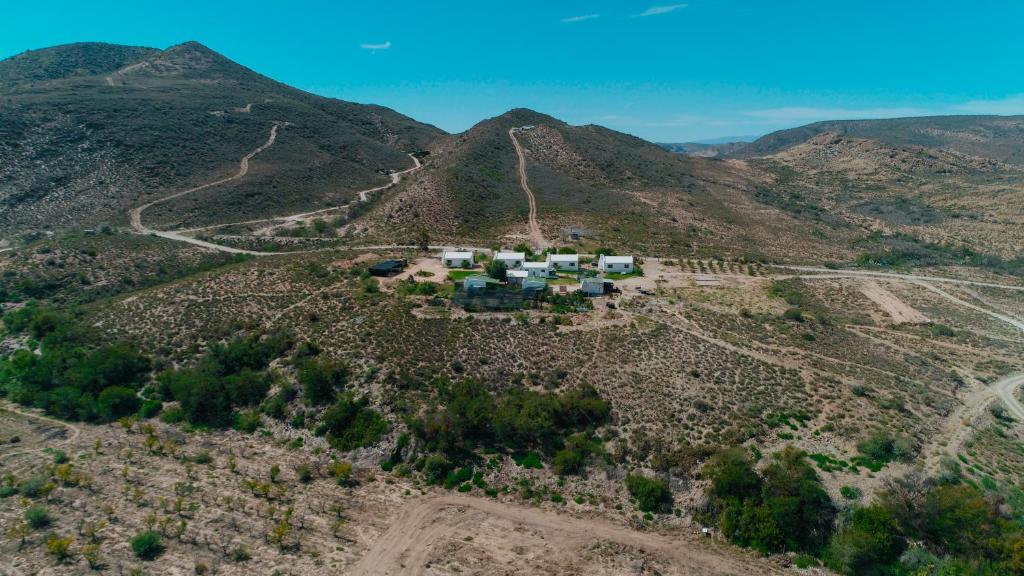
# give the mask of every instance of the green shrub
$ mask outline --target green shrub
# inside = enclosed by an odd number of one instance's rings
[[[388,423],[375,411],[368,407],[368,401],[364,398],[356,400],[350,395],[346,395],[325,411],[322,422],[327,436],[328,442],[336,449],[345,451],[374,444],[378,442],[389,429]]]
[[[300,363],[297,373],[297,379],[302,386],[305,401],[311,405],[322,405],[333,401],[339,389],[345,384],[348,373],[347,366],[333,362],[320,361],[315,359],[307,359]]]
[[[52,519],[48,511],[44,506],[34,505],[26,509],[24,515],[26,522],[32,529],[37,530],[47,527],[52,523]]]
[[[135,556],[143,560],[150,561],[155,559],[161,555],[165,549],[160,534],[152,531],[145,531],[132,538],[130,543],[133,552]]]
[[[629,475],[626,479],[626,486],[630,494],[637,502],[638,507],[641,511],[648,512],[667,513],[671,511],[673,498],[666,482],[660,479],[647,477],[639,475]]]
[[[259,412],[252,410],[237,412],[234,416],[233,428],[239,431],[252,434],[258,429],[259,429],[262,423]]]

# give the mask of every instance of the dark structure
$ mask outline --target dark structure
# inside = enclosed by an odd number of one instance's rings
[[[371,275],[381,277],[387,277],[394,276],[402,272],[406,265],[406,260],[402,259],[388,259],[377,262],[369,267],[369,271]]]

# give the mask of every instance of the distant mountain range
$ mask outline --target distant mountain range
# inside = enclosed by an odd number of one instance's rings
[[[1024,117],[969,116],[825,122],[770,134],[749,142],[656,145],[600,126],[574,126],[532,110],[516,109],[453,135],[389,109],[316,96],[266,78],[192,41],[163,50],[102,44],[75,44],[28,52],[0,62],[0,238],[35,230],[82,229],[106,222],[124,226],[129,207],[235,173],[240,158],[267,140],[271,125],[279,125],[277,142],[254,160],[247,177],[154,206],[145,215],[153,226],[195,227],[336,206],[352,200],[358,190],[389,183],[387,172],[411,166],[408,153],[419,152],[426,164],[359,212],[353,230],[367,241],[407,241],[423,229],[436,241],[512,243],[524,237],[527,203],[517,175],[517,157],[508,132],[511,127],[535,126],[519,135],[545,236],[559,239],[570,226],[590,230],[593,242],[649,254],[720,254],[806,261],[849,260],[861,253],[894,248],[886,238],[911,237],[923,246],[953,245],[1010,257],[1024,242],[1024,176]]]
[[[709,142],[667,143],[658,144],[670,152],[703,157],[719,157],[736,152],[741,149],[753,139],[749,140],[731,140],[714,143]]]

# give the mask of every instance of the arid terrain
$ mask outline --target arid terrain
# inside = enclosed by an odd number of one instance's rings
[[[2,186],[0,288],[4,309],[0,367],[0,574],[236,574],[700,574],[863,573],[864,510],[886,515],[872,530],[896,534],[874,562],[936,575],[942,566],[1003,573],[1018,562],[1024,479],[1024,285],[1020,157],[1002,133],[971,145],[889,138],[897,129],[832,126],[757,140],[724,159],[686,157],[599,126],[576,126],[521,108],[451,136],[388,110],[315,97],[272,82],[192,43],[161,51],[89,45],[65,48],[94,64],[53,71],[39,53],[0,62],[0,88],[19,124],[0,156],[11,159]],[[243,118],[176,169],[165,159],[130,159],[139,148],[106,134],[101,148],[67,146],[56,131],[81,125],[50,117],[65,101],[121,89],[143,99],[185,86],[207,98],[177,104],[192,139],[230,114]],[[507,275],[492,259],[497,248],[521,250],[538,262],[544,254],[577,254],[584,273],[550,273],[545,297],[478,310],[463,283],[471,274]],[[982,568],[978,542],[963,543],[907,520],[934,493],[942,520],[962,511],[987,535]],[[582,278],[597,277],[597,254],[632,254],[636,270],[609,278],[615,290],[586,299],[578,290]],[[59,148],[62,186],[37,183],[39,158]],[[474,269],[449,269],[438,257],[445,248],[474,249]],[[371,275],[370,266],[385,259],[401,261],[405,269],[390,278]]]

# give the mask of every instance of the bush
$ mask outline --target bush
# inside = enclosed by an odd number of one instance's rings
[[[161,555],[165,549],[161,537],[158,533],[151,531],[145,531],[135,536],[130,542],[132,550],[135,556],[143,560],[150,561],[155,559]]]
[[[906,548],[906,542],[894,517],[890,511],[878,505],[854,509],[848,526],[834,536],[825,554],[826,562],[830,568],[845,574],[870,575],[889,574],[888,566],[894,562]]]
[[[427,458],[423,464],[422,473],[425,481],[429,484],[433,485],[440,484],[445,478],[449,472],[453,467],[452,463],[444,456],[434,455]]]
[[[235,413],[233,426],[236,430],[247,433],[253,433],[260,428],[262,422],[259,412],[252,410]]]
[[[321,405],[326,404],[334,400],[338,389],[344,385],[349,371],[346,366],[333,362],[324,362],[312,359],[301,362],[297,374],[297,379],[302,386],[305,400],[309,405]]]
[[[705,476],[711,480],[710,494],[714,507],[720,510],[719,524],[722,531],[733,543],[754,548],[764,552],[777,551],[818,552],[832,534],[835,510],[817,475],[800,450],[790,446],[774,455],[759,477],[744,454],[738,449],[724,451],[714,457],[705,470]]]
[[[52,523],[52,519],[47,509],[42,506],[34,505],[25,510],[24,516],[27,523],[32,529],[37,530],[47,527]]]
[[[346,395],[324,412],[323,423],[328,442],[336,449],[345,451],[374,444],[380,441],[389,428],[388,423],[375,411],[368,407],[368,401],[364,398],[356,400],[350,395]]]
[[[100,413],[105,420],[112,421],[123,416],[127,416],[133,414],[139,410],[140,401],[135,390],[126,387],[118,386],[112,386],[103,390],[98,397],[97,404]]]
[[[626,486],[630,494],[637,502],[638,507],[641,511],[648,512],[666,513],[671,512],[673,498],[666,482],[660,479],[646,477],[639,475],[629,475],[626,479]]]

